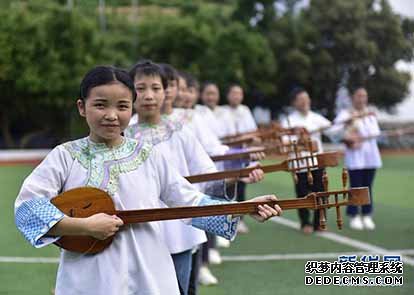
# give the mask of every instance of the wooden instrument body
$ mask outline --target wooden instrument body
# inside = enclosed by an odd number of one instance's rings
[[[109,215],[117,214],[111,197],[106,192],[99,189],[88,187],[84,188],[78,188],[67,191],[52,199],[51,203],[61,210],[66,215],[70,217],[81,218],[85,218],[98,213],[105,213]],[[62,236],[55,244],[64,249],[76,252],[87,253],[96,253],[100,252],[106,248],[112,243],[113,237],[101,241],[89,236]]]

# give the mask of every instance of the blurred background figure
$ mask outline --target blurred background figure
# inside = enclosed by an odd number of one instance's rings
[[[373,196],[372,187],[375,176],[376,170],[382,166],[382,162],[377,143],[377,138],[380,134],[380,130],[377,119],[372,109],[368,108],[368,95],[367,90],[363,87],[357,87],[352,93],[352,107],[346,110],[341,111],[333,122],[338,122],[350,119],[343,132],[342,139],[346,146],[344,162],[345,167],[348,169],[350,178],[350,187],[357,187],[368,186],[370,190],[371,202],[369,205],[365,205],[360,208],[356,206],[347,206],[347,214],[350,218],[349,224],[351,229],[358,230],[375,230],[375,224],[372,218],[373,210]],[[352,118],[362,114],[369,114],[360,118]],[[341,130],[342,126],[338,126],[333,128]]]
[[[310,132],[314,131],[320,128],[328,127],[331,125],[330,121],[325,118],[321,115],[311,110],[311,99],[307,91],[302,88],[295,88],[290,95],[291,99],[291,103],[293,107],[293,111],[286,117],[281,122],[282,127],[287,128],[303,128]],[[297,182],[295,185],[296,196],[300,198],[312,192],[319,192],[324,190],[322,179],[324,171],[324,169],[316,169],[311,171],[312,175],[313,183],[310,183],[308,179],[307,170],[299,170],[296,174],[297,178]],[[310,219],[310,210],[306,209],[298,209],[298,213],[300,221],[301,229],[305,234],[310,234],[315,230],[319,230],[319,210],[314,210],[313,220]],[[311,139],[317,143],[318,148],[318,152],[323,152],[321,137],[321,132],[311,134]],[[295,136],[288,136],[291,138],[283,138],[289,142],[299,139]],[[309,152],[301,152],[299,156],[308,156]]]

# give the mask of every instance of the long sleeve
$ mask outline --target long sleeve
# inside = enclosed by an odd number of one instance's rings
[[[336,117],[333,122],[333,124],[331,128],[329,128],[329,136],[332,141],[337,142],[341,141],[343,139],[345,132],[344,124],[340,123],[350,118],[350,116],[349,111],[345,110],[342,110]]]
[[[50,237],[44,235],[59,221],[64,217],[64,214],[50,202],[50,199],[58,195],[62,188],[68,171],[68,160],[63,154],[61,147],[57,147],[49,153],[45,159],[26,179],[23,184],[15,203],[15,222],[18,229],[31,244],[37,248],[45,246],[56,241],[60,237]]]
[[[168,207],[189,206],[197,206],[217,204],[225,204],[229,202],[222,200],[217,200],[200,192],[184,178],[173,168],[169,166],[164,156],[158,153],[155,157],[156,157],[158,173],[160,177],[161,199]],[[235,234],[235,228],[239,219],[228,216],[211,216],[209,217],[194,218],[191,220],[186,220],[187,223],[201,229],[224,237],[228,239],[234,238]]]
[[[253,131],[257,130],[257,125],[255,121],[251,111],[250,110],[247,106],[245,106],[246,114],[246,131]]]
[[[191,131],[185,128],[181,131],[184,135],[181,137],[184,141],[182,146],[184,151],[188,166],[189,174],[193,175],[218,172],[214,163],[203,148],[197,138],[193,135]],[[225,181],[210,181],[197,184],[197,187],[204,193],[208,195],[215,196],[219,197],[225,194]]]
[[[371,137],[379,136],[381,133],[377,118],[374,116],[369,116],[365,118],[365,122],[367,122],[368,127],[366,128],[367,130],[365,136],[373,136]]]
[[[207,122],[203,122],[195,113],[193,119],[189,126],[193,133],[197,138],[201,144],[208,155],[212,155],[223,154],[228,150],[228,146],[222,145],[217,137],[209,128],[205,128],[204,124]]]

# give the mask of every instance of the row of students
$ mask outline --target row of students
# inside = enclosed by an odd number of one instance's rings
[[[194,131],[187,127],[188,121],[180,121],[180,117],[172,119],[168,116],[162,116],[161,109],[165,99],[159,90],[152,95],[147,95],[143,101],[137,100],[135,106],[137,113],[138,121],[130,125],[124,133],[128,136],[148,141],[166,155],[171,165],[177,168],[182,176],[216,172],[216,167],[193,133]],[[168,221],[162,223],[164,231],[164,237],[172,255],[179,283],[185,295],[189,285],[192,254],[193,249],[206,241],[204,233],[199,230],[192,229],[179,221]],[[162,67],[149,61],[140,63],[131,70],[137,92],[144,90],[156,82],[156,75],[160,76],[168,88],[168,80],[165,76]],[[199,190],[211,195],[218,196],[224,193],[223,182],[199,184]],[[250,179],[243,180],[249,182],[258,182],[263,176],[261,169],[256,169],[251,174]],[[142,73],[147,73],[146,79],[140,78]],[[180,110],[184,113],[182,116],[188,115],[185,110]],[[175,103],[175,97],[171,97],[173,104]],[[177,79],[174,74],[170,79]],[[164,68],[169,67],[164,64]],[[170,69],[172,73],[174,69]]]
[[[190,171],[192,157],[183,163],[177,160],[185,143],[169,143],[175,150],[163,151],[162,147],[141,138],[135,139],[122,136],[131,119],[133,104],[142,112],[144,124],[156,124],[168,84],[157,65],[136,65],[131,72],[133,80],[126,71],[111,67],[100,66],[89,71],[81,82],[79,98],[76,103],[81,116],[85,118],[89,128],[89,136],[62,144],[53,149],[39,166],[25,179],[15,203],[15,219],[17,227],[33,246],[39,248],[57,241],[61,236],[86,235],[102,240],[115,235],[113,243],[104,251],[94,255],[80,254],[62,250],[56,282],[56,294],[178,294],[184,291],[185,286],[179,285],[165,235],[164,226],[159,222],[130,225],[124,225],[120,218],[102,213],[86,218],[75,218],[67,216],[49,201],[58,194],[73,188],[85,186],[96,187],[106,191],[112,198],[117,209],[123,210],[160,207],[161,202],[167,206],[196,206],[221,203],[227,203],[202,192],[183,178],[183,174]],[[185,220],[188,225],[231,239],[236,235],[236,226],[241,216],[215,216]],[[259,206],[257,213],[250,215],[260,222],[282,213],[279,207]],[[213,169],[206,156],[201,157],[203,171]],[[274,200],[274,195],[254,198],[255,201]],[[250,177],[260,178],[260,171]],[[177,142],[183,138],[177,135]],[[183,264],[185,259],[178,259]],[[174,153],[178,156],[168,156]]]
[[[197,104],[200,94],[199,83],[195,78],[187,73],[180,73],[178,81],[178,93],[177,98],[173,104],[180,109],[175,109],[175,113],[180,115],[174,119],[182,117],[184,122],[190,123],[193,128],[193,132],[199,136],[201,136],[200,141],[204,142],[208,139],[209,145],[203,144],[210,155],[217,155],[234,151],[227,146],[221,144],[218,137],[217,130],[220,130],[220,125],[217,121],[212,111],[207,107]],[[202,284],[210,285],[218,282],[217,278],[213,276],[207,267],[208,263],[213,263],[217,264],[221,262],[220,254],[216,248],[217,244],[229,247],[229,242],[219,237],[207,233],[208,242],[202,245],[201,254],[201,262],[200,275],[199,279]],[[228,162],[220,163],[216,164],[219,169],[241,168],[244,163],[238,162],[229,164]],[[227,184],[226,194],[233,185]],[[229,112],[229,118],[232,120],[229,125],[235,125]],[[243,178],[239,183],[245,184],[247,181]],[[243,225],[242,221],[239,222],[238,231],[240,232],[240,225]],[[255,159],[264,155],[254,155]],[[194,265],[193,271],[198,268]],[[201,121],[204,124],[196,124]],[[200,95],[204,96],[203,90]],[[198,129],[193,127],[198,125]]]

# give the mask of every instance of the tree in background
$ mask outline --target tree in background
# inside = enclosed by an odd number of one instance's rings
[[[26,2],[12,2],[7,10],[0,11],[0,86],[1,99],[0,105],[1,134],[7,147],[17,147],[18,143],[11,133],[24,138],[19,143],[24,143],[32,135],[42,133],[58,133],[62,134],[65,130],[65,120],[76,99],[80,80],[85,71],[96,63],[102,47],[102,42],[97,39],[95,25],[86,18],[80,16],[76,10],[69,11],[63,6],[54,4],[49,1],[30,1]]]
[[[279,103],[275,104],[276,109],[286,104],[289,92],[298,84],[307,88],[313,97],[314,105],[330,117],[333,116],[336,93],[340,86],[353,87],[357,85],[366,85],[372,98],[372,102],[382,107],[390,108],[403,99],[408,92],[409,74],[395,69],[394,64],[400,60],[410,61],[413,57],[413,26],[411,21],[393,13],[387,1],[363,0],[311,0],[309,6],[298,10],[298,6],[302,1],[297,0],[261,1],[240,1],[234,16],[238,19],[250,23],[255,20],[257,30],[266,35],[277,59],[278,75],[276,80],[278,92],[274,94]],[[263,8],[271,11],[263,14]]]
[[[0,145],[9,147],[24,146],[33,136],[42,132],[54,133],[59,140],[82,135],[86,132],[80,125],[74,105],[80,80],[87,70],[96,64],[111,64],[128,68],[141,58],[150,58],[156,61],[170,63],[179,69],[191,72],[202,80],[215,80],[223,91],[230,83],[239,82],[246,90],[246,103],[254,107],[256,96],[265,97],[274,112],[280,112],[289,102],[289,92],[296,86],[305,86],[312,95],[315,107],[323,111],[325,115],[333,116],[336,92],[340,86],[367,85],[372,102],[389,109],[404,97],[408,89],[409,75],[394,68],[398,60],[412,60],[414,44],[414,22],[394,14],[385,0],[314,0],[306,7],[301,0],[227,0],[223,1],[149,0],[140,0],[138,9],[135,0],[105,0],[105,9],[98,9],[99,1],[72,1],[34,0],[11,0],[0,2],[0,109],[1,131]]]

